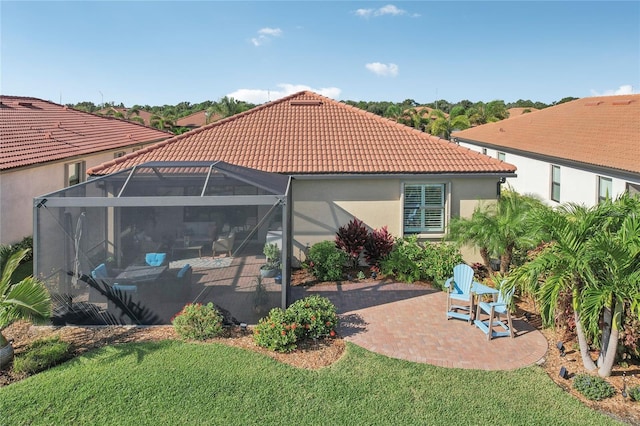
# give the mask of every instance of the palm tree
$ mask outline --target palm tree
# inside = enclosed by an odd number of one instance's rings
[[[463,130],[470,127],[470,123],[468,118],[466,115],[462,114],[455,116],[446,116],[441,110],[433,110],[431,114],[432,121],[429,126],[429,133],[443,138],[448,140],[450,138],[452,130]]]
[[[502,191],[500,199],[495,203],[478,206],[470,218],[453,218],[449,226],[448,237],[462,244],[471,244],[478,247],[484,264],[492,274],[494,271],[490,261],[491,256],[497,256],[500,260],[500,272],[504,274],[508,272],[511,266],[515,249],[533,248],[541,239],[531,226],[530,216],[534,211],[545,208],[541,202],[533,197],[521,195],[512,190]]]
[[[212,106],[206,110],[207,117],[211,117],[216,114],[223,118],[229,117],[248,110],[253,106],[242,101],[236,101],[233,97],[229,97],[225,96]]]
[[[174,122],[172,118],[163,114],[157,113],[151,116],[150,121],[150,126],[162,130],[173,131],[174,127]]]
[[[488,103],[479,102],[472,107],[469,111],[469,119],[471,124],[475,125],[479,125],[502,120],[508,117],[509,115],[504,101],[495,100]]]
[[[596,234],[589,243],[591,260],[597,281],[586,289],[582,306],[585,326],[587,335],[596,339],[600,336],[600,354],[598,359],[599,375],[606,377],[610,375],[615,361],[619,336],[622,330],[625,307],[629,306],[634,314],[640,317],[640,199],[624,195],[614,202],[607,200],[602,208],[608,210],[604,232]]]
[[[535,218],[548,235],[551,242],[538,256],[512,272],[508,280],[514,283],[522,283],[526,291],[535,296],[540,304],[543,323],[548,326],[553,324],[556,311],[561,304],[561,295],[569,291],[583,366],[590,371],[599,368],[589,354],[589,339],[595,342],[600,338],[601,355],[599,375],[605,376],[611,373],[625,305],[629,303],[633,312],[640,313],[640,201],[623,196],[614,202],[608,201],[591,208],[574,204],[565,205],[556,211],[544,211]]]
[[[21,319],[25,319],[34,322],[40,322],[49,318],[51,314],[51,303],[49,294],[41,281],[31,276],[23,279],[16,283],[12,283],[12,276],[22,260],[28,253],[30,249],[24,249],[10,255],[10,250],[4,249],[0,252],[0,267],[2,272],[0,276],[0,350],[11,345],[1,331],[7,327],[15,321]]]

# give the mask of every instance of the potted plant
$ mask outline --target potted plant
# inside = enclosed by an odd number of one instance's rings
[[[49,293],[42,282],[31,276],[23,279],[15,284],[11,282],[12,276],[22,260],[29,253],[30,249],[25,249],[12,253],[10,247],[5,246],[0,251],[0,370],[13,361],[13,346],[1,332],[16,320],[24,319],[34,322],[46,321],[51,316],[51,302]]]
[[[281,253],[280,249],[277,244],[273,243],[266,243],[264,247],[263,252],[266,258],[266,262],[260,269],[260,273],[263,278],[268,278],[275,277],[280,270],[280,261]]]

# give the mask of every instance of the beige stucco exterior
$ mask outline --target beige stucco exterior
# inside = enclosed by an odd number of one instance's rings
[[[21,241],[24,237],[33,235],[33,198],[65,188],[65,165],[85,161],[85,170],[114,159],[116,153],[130,153],[147,145],[137,145],[124,148],[100,152],[95,154],[81,157],[72,157],[59,161],[14,169],[0,172],[0,244],[11,244]]]
[[[445,229],[450,218],[455,216],[470,217],[479,202],[497,200],[497,177],[432,177],[418,177],[330,178],[322,179],[300,178],[294,179],[293,190],[293,257],[303,259],[305,249],[320,241],[334,239],[338,228],[346,224],[355,217],[364,222],[367,227],[374,229],[386,226],[391,234],[396,237],[402,236],[403,183],[445,183],[447,188]],[[472,250],[466,249],[462,251],[466,261],[472,262],[480,260],[479,255]],[[440,240],[444,234],[421,235],[424,240]]]

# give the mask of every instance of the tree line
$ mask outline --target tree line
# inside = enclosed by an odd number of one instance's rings
[[[551,104],[520,99],[514,102],[506,103],[502,100],[496,100],[489,102],[472,102],[466,99],[456,103],[451,103],[443,99],[421,105],[411,98],[397,103],[385,101],[343,101],[345,104],[356,107],[380,116],[388,118],[425,132],[448,139],[453,130],[459,130],[508,118],[510,108],[525,108],[525,113],[535,109],[540,109],[578,99],[574,97],[566,97]],[[143,110],[151,115],[149,126],[177,134],[190,130],[176,125],[177,120],[200,111],[206,111],[206,123],[231,116],[250,109],[257,105],[225,96],[217,101],[208,100],[200,103],[181,102],[175,105],[152,106],[136,104],[129,108],[122,103],[109,102],[97,105],[92,102],[87,101],[66,105],[79,110],[145,124],[140,115]]]

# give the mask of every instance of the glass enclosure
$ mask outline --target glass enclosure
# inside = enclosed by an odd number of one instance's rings
[[[141,324],[168,324],[186,303],[214,303],[225,315],[225,321],[254,324],[273,307],[287,305],[290,270],[289,232],[290,228],[289,176],[266,173],[221,162],[210,163],[159,162],[145,164],[80,184],[34,199],[34,274],[45,282],[54,302],[53,324]],[[278,247],[270,260],[265,257],[265,244]]]

